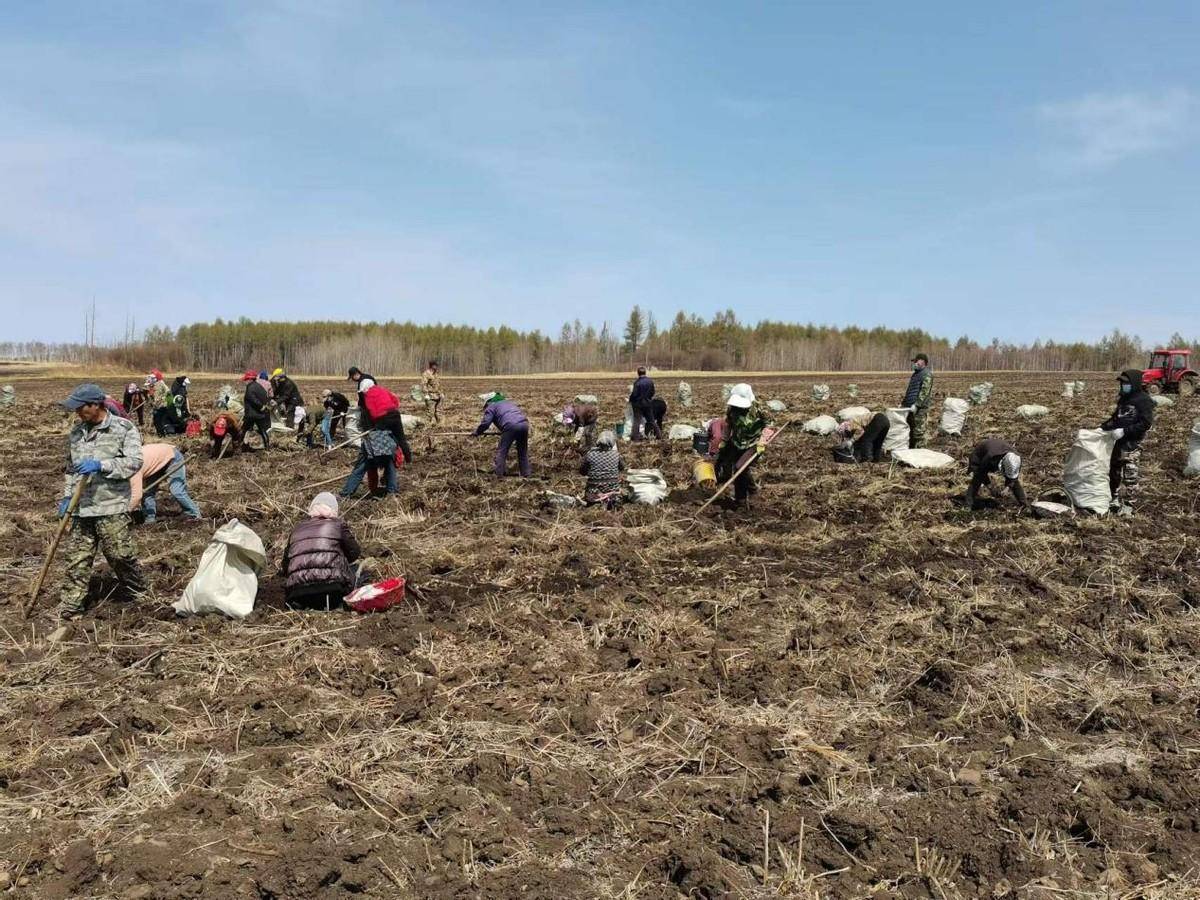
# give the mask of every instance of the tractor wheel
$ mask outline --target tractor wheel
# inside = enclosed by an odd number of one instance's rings
[[[1146,386],[1146,390],[1149,394],[1154,395],[1162,394],[1163,390],[1161,382],[1156,381]]]
[[[1197,389],[1196,377],[1190,376],[1180,379],[1178,388],[1180,396],[1190,396],[1196,393]]]

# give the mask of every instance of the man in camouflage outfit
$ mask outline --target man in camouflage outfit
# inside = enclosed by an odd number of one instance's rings
[[[926,433],[929,410],[933,399],[933,374],[926,353],[918,353],[912,360],[913,370],[901,406],[913,409],[908,417],[910,432],[910,448],[923,448],[926,444]]]
[[[131,494],[130,479],[142,466],[142,444],[139,430],[134,423],[111,414],[105,406],[103,389],[93,383],[78,386],[62,405],[75,412],[80,421],[69,433],[64,492],[58,508],[60,518],[66,514],[70,499],[80,478],[87,479],[70,528],[65,554],[66,570],[59,607],[60,616],[65,619],[76,618],[84,612],[89,581],[96,550],[101,550],[124,589],[134,598],[146,591],[130,531],[129,505]]]
[[[443,396],[440,386],[439,364],[437,360],[431,360],[422,377],[422,391],[426,412],[430,414],[434,424],[440,423],[439,409]]]

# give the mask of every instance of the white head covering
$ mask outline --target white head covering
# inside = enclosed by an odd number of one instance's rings
[[[338,500],[335,495],[330,492],[320,492],[314,498],[308,508],[307,513],[310,517],[329,518],[337,518],[339,514]]]
[[[746,383],[738,383],[733,386],[728,400],[727,405],[742,409],[747,409],[751,407],[755,400],[755,396],[750,385]]]
[[[1020,456],[1014,452],[1009,452],[1002,457],[1000,465],[1001,474],[1008,480],[1014,480],[1019,478],[1022,466],[1022,460]]]
[[[605,430],[599,434],[596,440],[596,447],[600,449],[607,449],[616,445],[616,434],[611,430]]]

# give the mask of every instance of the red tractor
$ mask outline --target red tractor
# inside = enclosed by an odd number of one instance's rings
[[[1152,355],[1149,367],[1143,371],[1143,385],[1149,393],[1177,392],[1182,395],[1191,395],[1196,392],[1200,375],[1188,366],[1190,353],[1189,349],[1155,349]]]

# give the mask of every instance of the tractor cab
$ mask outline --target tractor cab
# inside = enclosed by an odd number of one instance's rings
[[[1143,385],[1149,393],[1177,392],[1183,395],[1191,395],[1196,391],[1200,375],[1190,367],[1190,349],[1156,349],[1152,354],[1149,367],[1143,371]]]

